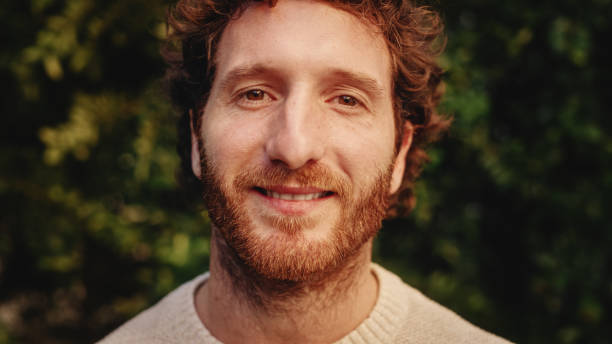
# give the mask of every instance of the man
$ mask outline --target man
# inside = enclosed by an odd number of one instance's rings
[[[442,29],[436,14],[402,1],[328,1],[282,0],[277,2],[180,0],[170,17],[171,39],[181,41],[180,56],[168,49],[165,56],[171,65],[169,76],[172,97],[183,112],[185,162],[202,187],[203,197],[213,224],[210,272],[187,283],[104,339],[104,343],[308,343],[501,343],[505,341],[470,324],[403,283],[398,277],[371,262],[372,241],[387,211],[392,194],[397,194],[405,178],[409,187],[425,157],[421,147],[449,125],[434,111],[439,98],[440,69],[434,64],[434,44]]]

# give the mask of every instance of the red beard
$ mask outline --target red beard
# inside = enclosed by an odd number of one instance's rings
[[[260,276],[268,279],[301,282],[324,279],[327,274],[331,274],[354,256],[364,244],[374,237],[380,227],[388,206],[388,194],[391,172],[391,165],[385,171],[378,174],[374,182],[365,189],[358,197],[354,197],[354,187],[346,179],[336,175],[320,164],[307,165],[297,170],[292,170],[279,165],[271,167],[247,170],[238,175],[231,183],[222,183],[219,177],[209,163],[203,160],[202,164],[204,193],[203,197],[212,222],[218,229],[227,245],[235,254],[239,261],[233,263],[234,267],[224,266],[226,270],[236,268],[236,264],[243,266]],[[303,186],[314,187],[325,190],[332,190],[340,203],[339,212],[331,228],[330,234],[322,240],[310,240],[304,235],[304,231],[331,219],[300,216],[269,215],[264,217],[265,222],[277,231],[267,237],[263,237],[254,233],[254,224],[245,206],[245,198],[254,186],[285,185],[289,182]]]

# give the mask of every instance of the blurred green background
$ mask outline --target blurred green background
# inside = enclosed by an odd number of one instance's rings
[[[417,208],[410,217],[387,221],[375,245],[375,260],[392,269],[417,288],[482,327],[520,343],[607,343],[612,337],[612,230],[609,220],[612,185],[612,62],[610,43],[612,8],[611,0],[570,1],[470,0],[459,2],[435,2],[447,22],[448,48],[441,60],[446,69],[447,94],[442,109],[456,118],[450,136],[430,150],[432,159],[419,182]],[[157,50],[165,33],[163,18],[168,0],[28,0],[5,2],[0,9],[1,150],[0,155],[0,343],[87,343],[98,339],[181,283],[208,269],[209,224],[199,202],[184,195],[176,183],[175,117],[158,84],[165,68]]]

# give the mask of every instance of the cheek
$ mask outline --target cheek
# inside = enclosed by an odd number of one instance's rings
[[[358,130],[349,130],[342,135],[337,135],[333,141],[339,161],[340,168],[357,184],[362,183],[369,183],[376,178],[379,174],[387,169],[393,161],[394,155],[394,128],[387,126],[378,127],[360,128]]]
[[[212,115],[210,121],[206,122],[203,126],[204,145],[206,150],[207,157],[219,172],[228,175],[232,175],[237,173],[245,166],[252,163],[262,148],[261,129],[246,121],[232,120],[216,120]]]

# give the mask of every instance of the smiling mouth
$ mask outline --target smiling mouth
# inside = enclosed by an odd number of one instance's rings
[[[334,195],[334,192],[328,191],[309,193],[287,193],[277,192],[266,189],[259,187],[254,187],[255,191],[264,196],[275,199],[291,201],[304,201],[315,200],[325,198]]]

